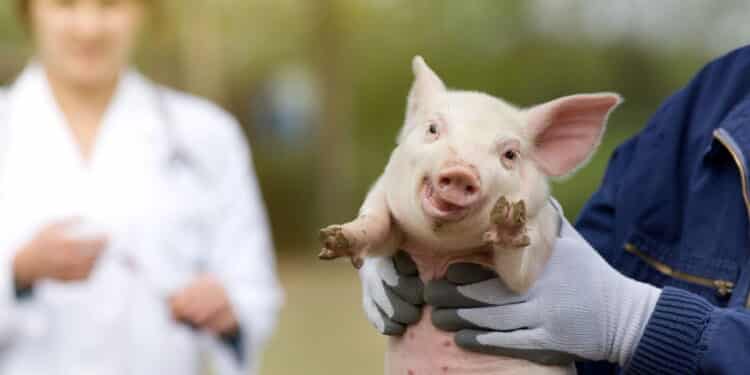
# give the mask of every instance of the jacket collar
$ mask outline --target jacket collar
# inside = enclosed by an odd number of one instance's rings
[[[109,106],[102,120],[103,126],[112,127],[128,126],[133,133],[151,137],[161,129],[161,112],[157,102],[154,98],[156,94],[156,85],[144,77],[134,69],[128,69],[122,73],[121,77]],[[28,127],[33,127],[39,124],[55,124],[64,125],[65,119],[52,93],[43,66],[37,60],[32,60],[13,83],[8,92],[8,108],[10,113],[9,124],[11,128],[19,126]]]
[[[713,131],[713,137],[717,142],[712,143],[712,148],[721,145],[730,153],[740,175],[743,195],[746,208],[750,218],[750,169],[748,169],[748,157],[750,157],[750,99],[739,103],[720,124],[718,128]]]

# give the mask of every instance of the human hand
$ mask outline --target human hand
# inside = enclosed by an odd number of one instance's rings
[[[421,317],[423,298],[423,284],[419,277],[416,265],[407,253],[400,251],[392,257],[379,257],[365,258],[363,267],[359,270],[363,291],[363,306],[368,319],[380,333],[390,336],[401,336],[405,331],[407,326],[417,322]]]
[[[633,354],[644,329],[660,295],[660,290],[652,286],[627,278],[614,269],[565,221],[551,258],[540,278],[525,294],[515,294],[504,286],[494,273],[477,265],[455,264],[450,267],[445,279],[429,283],[425,290],[426,303],[434,306],[433,322],[438,328],[449,331],[456,331],[455,340],[458,346],[471,351],[522,358],[545,364],[566,364],[577,359],[606,360],[624,365],[628,363]]]
[[[45,227],[30,241],[19,250],[16,254],[13,265],[14,274],[17,284],[22,287],[30,287],[38,280],[47,278],[65,281],[80,281],[88,278],[99,256],[107,244],[107,238],[102,234],[91,234],[84,236],[78,236],[72,233],[81,223],[80,219],[75,218],[54,223]]]
[[[209,274],[204,274],[195,279],[191,284],[174,294],[169,300],[170,309],[175,320],[181,321],[198,328],[220,335],[230,334],[240,327],[225,289],[217,278]]]

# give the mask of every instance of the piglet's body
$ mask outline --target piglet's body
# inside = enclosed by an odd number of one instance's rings
[[[453,262],[475,262],[494,269],[509,289],[520,294],[527,291],[542,271],[551,253],[558,230],[559,215],[550,202],[547,178],[566,175],[585,162],[599,143],[608,114],[620,101],[619,96],[611,94],[590,94],[565,97],[525,110],[519,109],[501,100],[482,93],[447,90],[443,82],[418,56],[412,64],[416,78],[409,96],[405,123],[385,171],[372,188],[360,210],[359,218],[345,224],[327,227],[320,232],[324,248],[320,256],[324,260],[348,255],[356,266],[360,264],[363,256],[392,256],[399,248],[407,251],[416,262],[422,279],[426,281],[441,278]],[[403,336],[390,339],[386,360],[386,374],[397,375],[468,374],[574,374],[573,366],[543,366],[520,360],[467,352],[453,345],[453,334],[437,330],[431,323],[431,307],[425,305],[421,321],[408,328]]]
[[[390,338],[385,360],[385,373],[389,375],[448,374],[522,374],[551,375],[574,374],[574,367],[562,367],[544,366],[523,360],[469,352],[454,345],[453,333],[441,331],[435,328],[431,321],[432,307],[425,306],[420,321],[409,327],[403,336]],[[417,264],[422,279],[426,281],[443,276],[448,265],[458,261],[467,262],[486,263],[484,256],[480,254],[451,256],[436,256],[428,249],[419,250],[412,246],[405,247]]]

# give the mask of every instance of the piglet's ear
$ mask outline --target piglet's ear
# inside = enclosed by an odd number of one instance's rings
[[[598,146],[603,135],[609,113],[623,100],[619,95],[611,93],[601,93],[597,94],[583,94],[564,97],[539,105],[528,110],[527,115],[528,127],[531,136],[534,141],[534,158],[543,172],[549,176],[558,177],[572,173],[577,168],[585,164]]]
[[[412,116],[421,109],[433,102],[434,98],[446,91],[445,85],[435,72],[429,67],[421,56],[416,56],[413,60],[412,67],[415,78],[409,94],[408,101],[407,117]]]
[[[412,67],[415,78],[408,96],[405,123],[400,132],[397,138],[397,143],[401,143],[410,130],[416,125],[415,118],[418,113],[423,112],[433,104],[439,96],[447,91],[445,85],[435,72],[429,67],[421,56],[416,56],[412,62]]]

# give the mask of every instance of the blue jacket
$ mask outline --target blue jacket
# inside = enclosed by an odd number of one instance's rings
[[[707,65],[689,84],[666,101],[641,132],[617,148],[611,159],[601,186],[586,205],[575,226],[615,268],[629,277],[664,288],[629,367],[629,374],[750,374],[750,240],[748,217],[750,210],[750,76],[750,45],[730,53]],[[621,371],[608,363],[579,364],[579,374],[612,374]]]

